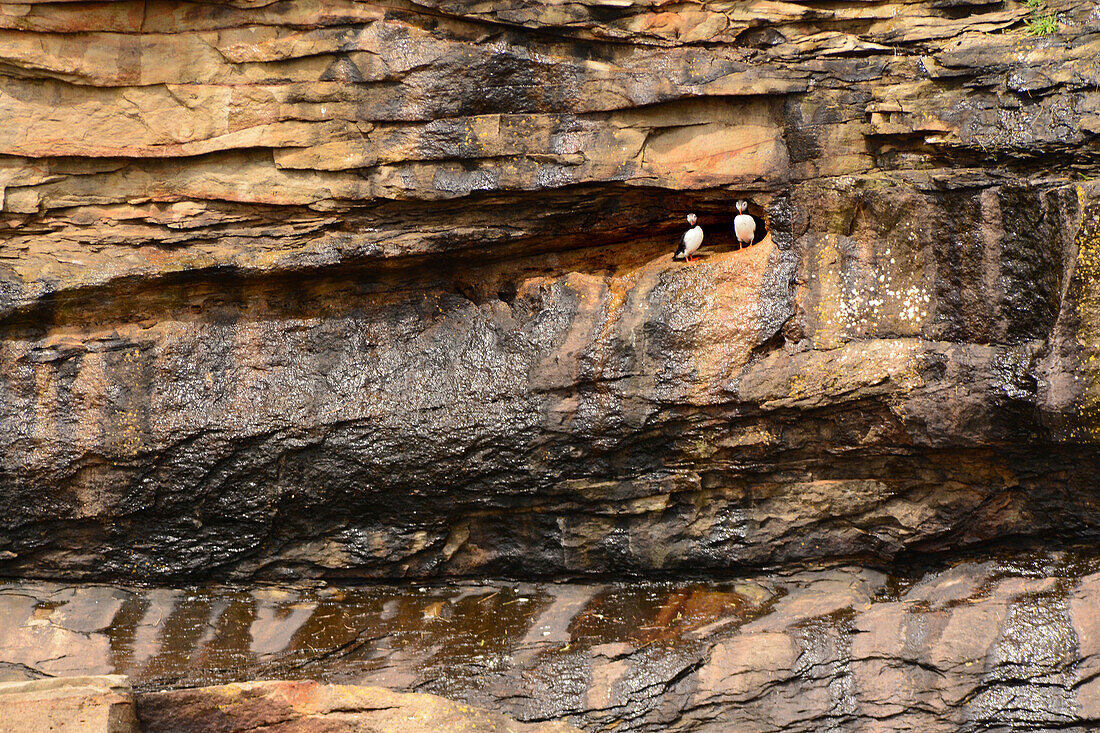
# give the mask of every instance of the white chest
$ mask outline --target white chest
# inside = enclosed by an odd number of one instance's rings
[[[754,238],[756,225],[754,220],[750,215],[744,214],[740,214],[735,217],[734,224],[735,234],[739,242],[746,243],[752,243]]]
[[[684,238],[685,255],[689,256],[695,252],[701,246],[703,239],[703,231],[701,227],[697,225],[685,233]]]

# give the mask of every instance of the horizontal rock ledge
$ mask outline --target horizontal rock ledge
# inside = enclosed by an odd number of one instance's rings
[[[518,733],[576,733],[576,727],[557,723],[522,724],[504,715],[425,694],[396,693],[382,688],[350,685],[324,685],[311,681],[261,681],[134,695],[125,676],[57,678],[26,682],[0,683],[0,713],[5,719],[4,730],[10,733],[40,733],[47,730],[65,733],[242,733],[260,728],[299,733],[324,730],[328,733],[379,731],[410,733],[458,729],[475,733],[508,730]]]
[[[1094,546],[1054,549],[1037,544],[884,571],[855,565],[790,569],[723,579],[638,580],[595,583],[447,582],[386,585],[142,587],[19,581],[0,584],[0,678],[126,672],[134,683],[137,716],[144,730],[239,730],[266,725],[288,730],[403,730],[476,728],[566,730],[543,721],[559,720],[584,730],[661,731],[818,731],[825,725],[888,731],[1093,729],[1100,719],[1099,562]],[[71,709],[72,697],[57,698],[57,688],[88,690],[86,700],[119,694],[117,684],[94,688],[86,678],[17,683],[16,690],[39,690],[34,714]],[[0,710],[10,711],[8,689],[0,684]],[[397,694],[380,688],[431,694]]]

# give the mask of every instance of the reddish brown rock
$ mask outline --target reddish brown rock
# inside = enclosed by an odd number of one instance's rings
[[[8,733],[139,733],[134,711],[134,702],[128,680],[122,676],[101,676],[97,677],[65,677],[27,682],[0,683],[0,730]]]
[[[143,733],[241,733],[258,730],[286,733],[408,733],[444,731],[483,733],[510,731],[517,733],[576,733],[578,729],[559,723],[522,724],[502,715],[426,694],[402,694],[380,688],[342,685],[323,685],[310,681],[259,681],[229,685],[144,694],[138,697],[138,713]]]
[[[87,633],[89,644],[34,652],[0,644],[0,672],[10,676],[105,667],[130,675],[138,692],[138,712],[150,730],[241,730],[249,725],[329,730],[396,729],[411,716],[442,731],[462,724],[522,728],[484,711],[497,711],[521,722],[563,721],[584,730],[653,731],[817,731],[832,728],[870,731],[1091,730],[1100,723],[1100,574],[1095,547],[1069,552],[1044,550],[987,556],[890,574],[852,566],[775,572],[734,580],[640,581],[601,584],[473,582],[428,585],[285,588],[112,588],[120,602],[106,626]],[[102,587],[17,583],[0,586],[0,638],[19,638],[24,630],[42,627],[75,635],[83,611],[105,601]],[[252,679],[285,679],[287,683],[228,685]],[[401,696],[374,687],[429,694]]]

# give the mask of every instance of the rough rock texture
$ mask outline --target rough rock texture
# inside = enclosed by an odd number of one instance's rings
[[[134,733],[137,729],[133,697],[128,680],[120,676],[78,676],[25,682],[0,683],[0,729],[6,733]]]
[[[578,733],[577,729],[561,723],[521,724],[505,716],[425,694],[403,694],[376,687],[323,685],[310,681],[261,681],[184,690],[147,693],[135,697],[125,676],[58,677],[57,678],[0,684],[0,729],[6,733],[243,733],[254,730],[269,733],[413,733],[446,731],[457,733]]]
[[[398,693],[375,687],[321,685],[307,681],[290,682],[262,681],[140,695],[137,702],[141,733],[244,733],[257,730],[284,733],[434,733],[441,731],[465,733],[579,733],[578,729],[559,723],[520,724],[508,717],[449,701],[433,695]]]
[[[171,2],[0,4],[0,573],[25,576],[133,578],[541,574],[724,568],[819,557],[937,551],[1014,535],[1093,536],[1100,525],[1096,441],[1100,434],[1100,186],[1100,12],[1092,1],[1051,0],[1058,32],[1038,39],[1025,33],[1029,10],[1012,2],[572,2]],[[772,230],[757,246],[733,249],[730,204],[745,195]],[[689,209],[708,231],[701,263],[672,263],[673,242]]]
[[[921,732],[1095,730],[1100,723],[1100,559],[1092,547],[1084,553],[1048,552],[976,559],[893,576],[861,567],[818,568],[725,581],[595,584],[470,583],[422,587],[379,586],[318,589],[148,589],[27,582],[0,585],[0,668],[8,678],[109,671],[128,673],[140,692],[262,678],[307,679],[429,693],[507,714],[522,721],[565,720],[587,731],[815,732],[828,730]],[[226,706],[240,722],[259,712],[282,719],[330,709],[340,690],[295,685],[273,694],[267,686],[139,695],[138,713],[149,731],[154,718],[201,720]],[[353,694],[356,710],[380,704],[380,691]],[[462,709],[433,697],[418,707],[421,712]]]

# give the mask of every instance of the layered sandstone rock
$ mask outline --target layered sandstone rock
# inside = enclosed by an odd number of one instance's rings
[[[27,582],[0,584],[0,673],[7,677],[87,673],[104,669],[132,676],[143,730],[327,730],[466,730],[461,725],[524,728],[483,711],[494,710],[525,722],[566,721],[584,730],[741,732],[894,731],[1087,731],[1100,723],[1100,559],[1090,547],[1083,552],[1036,552],[1003,557],[985,556],[916,571],[890,574],[862,567],[811,568],[721,581],[642,581],[597,584],[473,582],[434,585],[295,588],[132,588]],[[227,684],[255,678],[292,680],[285,684]],[[426,694],[398,695],[376,687]],[[534,730],[563,730],[548,723]],[[336,684],[293,682],[304,678]]]
[[[433,733],[440,731],[471,733],[579,733],[577,728],[559,723],[522,724],[502,715],[456,703],[431,695],[398,693],[373,687],[321,685],[315,682],[289,682],[263,681],[212,687],[144,694],[137,699],[141,733],[244,733],[257,730],[294,733]]]
[[[426,694],[403,694],[380,688],[349,685],[323,685],[310,681],[262,681],[134,695],[126,678],[121,676],[68,677],[0,684],[0,728],[7,733],[237,733],[257,730],[284,733],[411,733],[449,731],[471,733],[576,733],[578,729],[561,723],[521,724],[506,716]]]
[[[1100,16],[1091,2],[1051,2],[1062,23],[1052,37],[1026,35],[1027,9],[1012,3],[571,3],[152,2],[0,4],[0,571],[12,575],[158,578],[570,573],[725,568],[824,556],[937,551],[1018,534],[1092,536],[1096,527],[1097,335],[1098,171]],[[732,248],[731,203],[742,195],[769,221],[769,238],[745,251]],[[669,257],[687,211],[697,211],[708,234],[702,263],[684,266]]]
[[[116,676],[81,676],[22,682],[0,683],[0,729],[9,733],[137,733],[133,695],[126,677]]]

